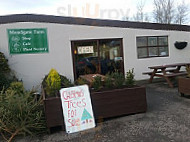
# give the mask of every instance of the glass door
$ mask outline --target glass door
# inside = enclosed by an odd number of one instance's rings
[[[101,74],[105,74],[109,72],[109,73],[118,71],[119,72],[123,72],[123,57],[121,43],[121,39],[107,39],[105,40],[100,40],[99,46],[100,52],[101,68]]]
[[[123,54],[122,43],[122,39],[101,39],[97,40],[90,40],[72,41],[72,44],[73,60],[75,79],[77,79],[80,75],[91,74],[97,74],[95,73],[106,75],[104,74],[111,73],[116,71],[124,73],[123,72]]]
[[[98,54],[97,41],[95,40],[93,41],[78,41],[73,43],[74,48],[73,50],[74,54],[75,66],[76,79],[77,78],[81,75],[90,74],[94,74],[99,72],[99,67]]]

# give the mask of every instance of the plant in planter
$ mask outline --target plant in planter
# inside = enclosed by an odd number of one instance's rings
[[[186,66],[187,76],[188,77],[182,77],[178,78],[178,90],[182,97],[183,95],[184,97],[184,94],[190,95],[190,86],[189,88],[190,84],[190,66]]]
[[[126,79],[123,74],[118,72],[107,74],[105,78],[103,79],[105,83],[102,83],[102,78],[98,76],[94,77],[93,85],[91,86],[95,89],[90,88],[91,94],[90,92],[92,104],[94,112],[95,119],[104,118],[114,117],[118,116],[139,113],[146,112],[147,107],[146,98],[146,91],[145,87],[138,86],[134,85],[134,76],[133,69],[128,72],[127,71]],[[45,111],[46,117],[47,127],[49,128],[57,126],[62,126],[63,129],[64,127],[61,100],[60,98],[55,96],[56,97],[46,98],[44,100]],[[79,85],[85,84],[87,82],[84,80],[79,78],[75,83]],[[68,80],[64,81],[63,82],[61,78],[61,84],[65,81],[68,86],[67,87],[71,86],[71,84],[67,78],[63,76],[63,80]],[[106,89],[102,88],[105,87]],[[43,93],[44,94],[45,90]]]
[[[190,78],[190,66],[187,66],[186,69],[187,73],[187,77]]]
[[[123,74],[118,72],[113,72],[115,73],[112,73],[113,80],[113,84],[115,88],[121,88],[124,84],[125,78]]]
[[[62,75],[59,74],[61,81],[61,88],[71,87],[75,85],[70,81],[72,80],[70,80],[66,77]]]
[[[99,91],[102,87],[102,81],[100,76],[96,76],[95,78],[94,76],[94,79],[92,87],[93,87],[95,91]]]
[[[113,86],[113,75],[109,73],[107,74],[106,74],[104,82],[105,88],[111,89]]]
[[[91,97],[94,113],[96,119],[114,117],[124,115],[146,112],[147,107],[146,96],[146,88],[141,86],[134,85],[134,76],[133,69],[127,72],[126,79],[123,74],[117,72],[111,74],[107,74],[104,82],[104,86],[110,90],[108,90],[102,89],[97,92],[93,91],[92,93],[91,91]]]
[[[46,81],[45,79],[46,84],[45,91],[46,91],[46,95],[51,97],[52,96],[58,96],[59,91],[61,88],[61,80],[60,76],[56,70],[55,69],[51,69],[51,70],[48,75]]]
[[[76,85],[82,85],[87,84],[87,81],[82,78],[78,78],[75,82]]]
[[[61,126],[63,130],[64,128],[63,113],[59,91],[61,88],[73,86],[70,80],[65,77],[66,76],[59,75],[57,71],[55,69],[51,69],[51,70],[47,76],[43,79],[42,86],[42,92],[44,104],[45,113],[47,126],[48,127],[50,131],[52,127]]]
[[[126,81],[125,81],[127,86],[131,87],[135,85],[134,75],[135,77],[134,72],[134,67],[133,69],[128,71],[126,74]]]

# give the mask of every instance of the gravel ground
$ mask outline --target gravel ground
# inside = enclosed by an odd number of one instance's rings
[[[188,96],[184,97],[180,97],[178,93],[177,87],[175,88],[168,88],[168,86],[162,82],[155,83],[146,85],[147,91],[147,97],[148,109],[146,113],[138,114],[109,119],[101,123],[98,123],[96,128],[90,129],[86,131],[81,132],[72,134],[67,134],[63,131],[54,133],[49,135],[43,135],[45,136],[31,138],[31,137],[22,138],[18,138],[14,141],[19,142],[186,142],[190,141],[190,97]]]

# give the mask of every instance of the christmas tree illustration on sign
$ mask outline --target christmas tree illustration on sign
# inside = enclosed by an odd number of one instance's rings
[[[92,117],[90,113],[84,108],[84,109],[81,120],[82,120],[82,124],[90,123],[93,122],[92,119]]]

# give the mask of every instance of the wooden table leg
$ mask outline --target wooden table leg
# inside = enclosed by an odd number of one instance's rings
[[[165,69],[166,68],[162,69],[163,75],[163,76],[167,82],[169,86],[169,87],[173,88],[174,87],[172,83],[168,77],[165,75],[167,75]]]
[[[177,66],[175,73],[180,71],[181,67],[182,66]]]
[[[150,77],[149,82],[150,83],[152,83],[153,77],[154,79],[155,74],[157,71],[157,69],[154,69],[154,70]]]
[[[169,87],[173,88],[174,87],[172,83],[168,77],[164,76],[164,77],[166,80],[169,86]]]

